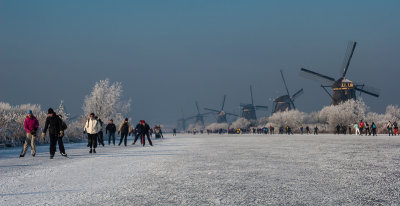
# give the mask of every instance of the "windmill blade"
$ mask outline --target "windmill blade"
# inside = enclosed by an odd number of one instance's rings
[[[195,101],[196,106],[198,113],[199,115],[200,113],[200,111],[199,106],[197,101]]]
[[[256,107],[255,105],[255,109],[267,110],[268,108],[268,106],[261,106],[257,105]]]
[[[287,92],[287,95],[290,96],[288,88],[284,77],[283,72],[284,71],[280,70],[281,75],[285,88]]]
[[[353,55],[357,42],[352,42],[352,41],[348,43],[348,45],[346,53],[343,64],[343,69],[344,67],[342,77],[343,78],[345,77],[348,70],[349,65]]]
[[[250,85],[251,101],[251,104],[254,105],[253,94],[252,89],[252,85]]]
[[[223,100],[221,110],[222,112],[224,109],[225,102],[226,98],[226,96],[225,94]]]
[[[318,81],[319,82],[322,84],[327,85],[332,85],[335,81],[335,79],[331,77],[324,75],[318,73],[307,69],[301,68],[300,73],[300,75],[306,78],[307,78]]]
[[[240,116],[232,113],[224,113],[227,115],[239,117]]]
[[[379,89],[378,89],[371,87],[363,85],[356,85],[355,88],[355,90],[368,94],[375,97],[379,97],[380,96],[380,92]]]
[[[208,108],[204,108],[204,110],[210,111],[213,112],[220,113],[220,111],[213,109]]]
[[[303,89],[301,89],[298,91],[291,97],[292,101],[293,101],[304,93]]]

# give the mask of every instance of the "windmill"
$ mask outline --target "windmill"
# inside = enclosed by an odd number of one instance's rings
[[[253,94],[252,90],[252,86],[250,85],[251,103],[252,104],[240,104],[240,105],[242,112],[242,117],[248,120],[252,121],[256,121],[257,119],[256,114],[256,110],[267,110],[268,108],[268,106],[258,106],[254,105]]]
[[[196,108],[198,113],[194,116],[187,118],[186,119],[186,120],[190,120],[195,119],[195,123],[196,125],[200,124],[203,129],[205,126],[204,117],[210,113],[202,113],[200,112],[200,108],[197,101],[195,101]]]
[[[280,71],[282,78],[286,91],[287,94],[276,98],[273,100],[274,104],[274,109],[273,113],[283,111],[289,110],[296,109],[296,108],[294,104],[294,100],[302,94],[304,93],[303,90],[304,89],[301,89],[291,96],[289,93],[289,92],[282,70],[280,70]]]
[[[347,50],[343,64],[343,71],[342,75],[339,79],[335,80],[334,78],[320,74],[316,72],[307,69],[301,68],[300,74],[303,76],[314,79],[321,83],[321,87],[325,90],[332,99],[331,104],[336,105],[342,102],[346,101],[350,99],[356,99],[356,91],[370,95],[375,97],[379,97],[379,92],[376,88],[369,87],[364,84],[359,84],[355,83],[348,79],[346,79],[346,75],[348,71],[348,68],[354,52],[357,42],[349,42]],[[328,92],[327,87],[330,87],[334,90],[332,95]]]
[[[227,123],[227,115],[235,116],[239,116],[238,115],[230,113],[226,113],[224,110],[225,100],[226,100],[226,96],[225,94],[222,102],[222,105],[220,110],[205,108],[203,109],[214,113],[217,113],[217,123]]]

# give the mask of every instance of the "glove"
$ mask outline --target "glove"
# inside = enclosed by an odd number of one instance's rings
[[[42,132],[42,136],[41,134],[42,138],[42,140],[45,140],[46,134],[47,133]]]
[[[60,131],[59,136],[60,137],[62,138],[64,136],[64,132],[62,131]]]

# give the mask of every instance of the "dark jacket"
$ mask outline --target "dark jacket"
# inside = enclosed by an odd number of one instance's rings
[[[46,133],[48,128],[50,134],[59,134],[59,133],[62,129],[61,124],[62,126],[62,122],[60,118],[54,113],[52,117],[48,116],[46,119],[45,126],[43,132]]]
[[[141,135],[142,134],[149,134],[150,128],[150,127],[146,122],[145,125],[141,125],[141,123],[139,128],[141,128],[139,130]]]
[[[111,134],[116,132],[116,128],[115,124],[108,124],[106,127],[106,135],[109,131],[110,134],[111,132]]]
[[[139,135],[141,134],[142,125],[140,123],[136,125],[135,130],[136,134]]]

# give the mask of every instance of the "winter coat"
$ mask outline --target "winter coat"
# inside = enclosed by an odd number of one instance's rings
[[[39,123],[37,119],[35,118],[37,117],[31,116],[31,118],[28,117],[28,115],[25,119],[24,123],[24,127],[27,133],[35,132],[38,128],[39,127]]]
[[[106,127],[106,135],[108,131],[110,133],[112,134],[116,132],[116,128],[115,124],[108,124]]]
[[[149,134],[150,128],[150,127],[146,122],[145,125],[140,124],[140,128],[139,126],[140,130],[139,128],[140,133],[138,134]]]
[[[89,119],[86,121],[85,128],[84,128],[88,134],[97,134],[102,129],[101,125],[99,121],[95,119]]]
[[[56,135],[59,134],[60,131],[62,131],[62,120],[56,114],[54,112],[52,117],[48,116],[46,119],[45,126],[43,132],[43,133],[47,133],[46,132],[48,128],[50,134]]]
[[[123,122],[120,126],[118,130],[118,132],[120,132],[124,134],[128,134],[131,130],[132,132],[132,128],[130,124],[128,123],[130,122]],[[124,124],[128,124],[125,126],[124,128]]]
[[[388,127],[386,128],[392,128],[392,123],[390,122],[388,122],[386,126]]]
[[[359,125],[358,124],[354,124],[353,126],[355,129],[359,129]]]

